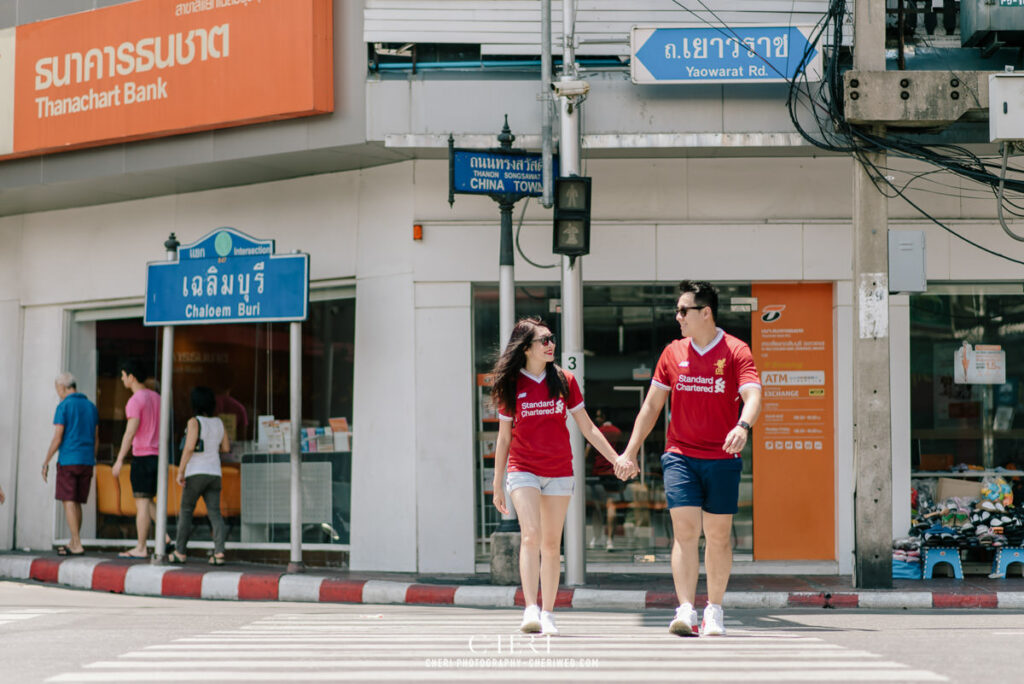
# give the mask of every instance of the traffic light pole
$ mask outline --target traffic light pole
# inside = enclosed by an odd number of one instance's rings
[[[568,422],[573,458],[575,493],[570,502],[565,525],[564,542],[565,568],[565,585],[577,586],[585,583],[586,568],[585,549],[585,501],[586,495],[585,478],[584,439],[574,420],[570,418]],[[582,259],[562,255],[562,366],[574,374],[582,391],[584,386],[584,361],[582,331]],[[558,99],[561,125],[560,146],[560,176],[581,176],[580,151],[579,104],[575,97],[560,95]],[[573,81],[576,76],[574,48],[574,26],[575,0],[564,0],[563,5],[563,67],[560,81]]]

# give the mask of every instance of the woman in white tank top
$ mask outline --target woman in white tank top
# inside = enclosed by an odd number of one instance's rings
[[[204,500],[213,532],[214,552],[209,559],[211,565],[223,565],[225,556],[224,550],[227,528],[220,510],[221,478],[220,453],[230,451],[230,444],[221,419],[213,416],[215,409],[215,396],[213,391],[206,387],[195,387],[191,393],[191,402],[194,416],[188,420],[184,447],[177,475],[177,483],[183,487],[178,520],[176,550],[170,554],[170,562],[180,564],[187,560],[187,545],[191,532],[195,507],[200,497]]]

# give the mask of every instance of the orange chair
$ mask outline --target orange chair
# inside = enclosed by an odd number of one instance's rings
[[[224,517],[238,517],[241,513],[241,504],[240,467],[235,465],[222,465],[222,472],[221,510]]]
[[[120,508],[122,516],[134,517],[137,510],[130,480],[130,464],[126,464],[121,469],[118,480],[120,493]]]
[[[100,514],[122,517],[120,501],[120,489],[118,481],[113,477],[111,465],[101,464],[95,467],[96,492],[97,510]]]
[[[178,466],[170,465],[168,475],[168,493],[167,514],[169,517],[178,515],[180,511],[182,488],[177,482]],[[207,515],[207,508],[204,499],[200,498],[197,502],[193,514],[194,517],[203,517]]]

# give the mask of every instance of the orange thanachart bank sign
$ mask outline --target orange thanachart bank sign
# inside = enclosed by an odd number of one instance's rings
[[[833,337],[833,292],[831,284],[795,284],[756,284],[751,287],[759,307],[752,321],[752,351],[762,379],[762,412],[753,432],[754,560],[835,560],[835,507]]]
[[[333,25],[331,0],[138,0],[130,3],[0,30],[0,158],[23,156],[329,112],[333,111]]]

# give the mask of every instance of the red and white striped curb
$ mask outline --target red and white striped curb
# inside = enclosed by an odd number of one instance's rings
[[[93,557],[61,558],[22,555],[0,556],[0,579],[37,581],[83,589],[135,595],[222,600],[244,600],[386,604],[418,604],[478,607],[511,607],[525,605],[520,588],[488,585],[441,585],[375,580],[357,580],[270,571],[243,572],[108,561]],[[959,593],[936,591],[885,591],[817,592],[771,592],[743,591],[727,592],[723,602],[725,608],[864,608],[887,609],[922,608],[1024,608],[1024,592]],[[555,607],[598,610],[642,611],[648,609],[673,609],[678,604],[673,592],[576,588],[563,588],[559,590]],[[697,604],[704,604],[706,596],[697,596]]]

